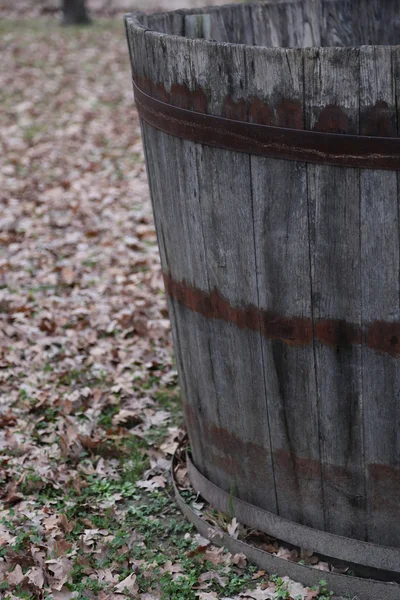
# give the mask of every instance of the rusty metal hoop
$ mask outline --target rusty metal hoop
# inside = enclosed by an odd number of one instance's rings
[[[193,510],[180,494],[174,475],[178,448],[172,462],[172,478],[176,500],[182,512],[203,537],[210,539],[213,544],[225,547],[233,553],[243,553],[260,568],[282,576],[287,576],[308,586],[318,585],[322,577],[333,590],[337,595],[355,594],[363,600],[398,600],[400,596],[400,584],[356,577],[333,572],[322,572],[309,566],[293,563],[268,553],[242,541],[235,539],[222,531],[212,527]],[[308,545],[312,542],[316,547],[328,549],[328,543],[335,555],[357,558],[369,555],[360,553],[367,547],[369,552],[373,552],[373,557],[379,564],[398,568],[398,549],[379,547],[371,544],[337,536],[308,528],[281,518],[231,496],[213,484],[200,473],[187,456],[189,476],[194,489],[217,509],[226,512],[232,501],[236,518],[247,525],[254,527],[273,535],[278,526],[280,539],[285,532],[286,542],[291,538],[292,543],[306,541]],[[339,550],[339,544],[343,545],[342,551]],[[364,558],[363,563],[370,562]]]
[[[215,116],[184,109],[161,101],[147,94],[133,81],[136,105],[141,118],[149,124],[164,132],[188,141],[243,153],[318,164],[330,164],[344,167],[391,170],[400,170],[400,138],[341,134],[269,126]]]

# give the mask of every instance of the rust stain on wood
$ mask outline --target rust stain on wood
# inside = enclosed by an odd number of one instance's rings
[[[233,100],[230,96],[226,96],[224,102],[224,112],[223,116],[230,119],[236,119],[246,121],[247,113],[247,100],[243,98],[237,101]]]
[[[385,514],[390,514],[397,519],[399,507],[400,485],[400,467],[377,463],[369,464],[368,471],[371,482],[372,495],[371,498],[371,508]]]
[[[317,460],[302,456],[298,456],[293,452],[288,452],[284,450],[279,450],[274,453],[274,464],[278,465],[284,470],[288,470],[293,469],[297,476],[300,476],[307,479],[312,479],[321,476],[321,462]]]
[[[390,108],[387,102],[383,100],[378,100],[374,106],[362,108],[361,113],[361,123],[360,134],[370,136],[393,137],[397,137],[396,116],[394,110]]]
[[[201,433],[208,446],[208,450],[209,458],[214,466],[220,469],[230,476],[235,477],[240,477],[244,476],[249,477],[255,481],[259,480],[264,486],[265,482],[265,474],[268,469],[268,449],[261,445],[248,441],[242,440],[239,436],[225,428],[216,425],[205,420],[204,415],[201,416]],[[199,419],[196,415],[194,407],[187,402],[183,402],[184,411],[186,423],[191,432],[194,427],[198,427]]]
[[[154,95],[154,97],[163,102],[172,104],[177,107],[201,113],[208,113],[208,100],[206,92],[198,85],[195,90],[190,90],[186,84],[173,83],[169,90],[160,82],[155,83],[149,78],[135,75],[135,79],[138,85],[145,93]]]
[[[298,101],[293,99],[288,99],[282,98],[279,103],[277,109],[277,125],[280,127],[296,129],[304,129],[304,112],[302,104]]]
[[[225,117],[218,117],[209,113],[207,99],[201,86],[192,91],[185,85],[179,84],[168,91],[162,85],[152,84],[151,91],[147,94],[134,82],[136,104],[141,118],[152,126],[176,137],[197,143],[231,151],[296,161],[371,169],[400,170],[400,137],[364,136],[345,133],[351,126],[351,119],[341,107],[333,106],[324,107],[314,130],[305,130],[294,126],[301,126],[301,114],[293,100],[284,100],[292,105],[284,120],[290,127],[264,125],[252,121],[251,110],[247,110],[250,121]],[[222,101],[225,114],[234,112],[244,113],[245,101],[236,102],[228,94]],[[260,118],[265,120],[269,117],[265,109]],[[274,119],[279,119],[279,111],[273,114]],[[174,97],[174,90],[179,90]],[[258,103],[258,113],[261,107]]]
[[[242,98],[235,100],[228,94],[223,101],[223,117],[246,122],[248,114],[250,122],[257,124],[304,130],[304,118],[302,105],[298,100],[281,98],[275,111],[266,101],[254,95],[251,99]],[[169,91],[162,82],[155,83],[149,78],[143,77],[136,74],[135,81],[139,88],[161,101],[184,109],[206,114],[208,113],[208,98],[206,93],[199,85],[193,91],[185,84],[172,83]]]
[[[345,349],[354,345],[364,345],[377,352],[394,356],[400,356],[400,323],[396,322],[375,321],[363,327],[340,319],[320,319],[315,322],[313,331],[313,324],[310,318],[293,316],[283,316],[271,311],[260,309],[252,304],[242,307],[235,307],[215,289],[209,293],[189,285],[185,281],[179,282],[173,280],[171,276],[164,274],[164,280],[166,293],[189,309],[209,319],[217,319],[235,324],[238,328],[253,331],[260,331],[265,338],[280,341],[293,346],[303,346],[311,344],[314,339],[337,350]]]
[[[315,324],[315,335],[318,340],[329,346],[339,348],[346,348],[353,345],[358,345],[362,343],[362,333],[358,326],[340,319],[320,319]]]
[[[342,108],[336,105],[331,104],[324,107],[320,113],[316,124],[313,130],[329,133],[344,134],[348,133],[351,128],[350,125],[350,121],[348,116]]]
[[[396,355],[400,355],[400,323],[396,322],[391,322],[377,321],[368,326],[367,332],[367,344],[369,348],[395,356]]]
[[[231,477],[241,477],[244,472],[251,475],[254,480],[260,479],[265,486],[265,470],[269,449],[255,443],[243,440],[237,435],[227,429],[206,421],[203,415],[202,420],[202,434],[209,448],[209,458],[213,465]],[[369,477],[374,481],[375,496],[373,500],[373,504],[379,504],[379,508],[394,512],[398,507],[398,493],[400,489],[400,468],[374,463],[368,466]],[[305,456],[301,456],[283,449],[273,451],[274,464],[284,471],[296,473],[296,477],[312,480],[321,476],[321,461]],[[356,494],[356,486],[353,494],[348,492],[349,485],[357,477],[357,473],[344,466],[338,465],[327,465],[324,470],[324,478],[327,484],[340,489],[345,488],[350,502],[356,509],[363,510],[365,506],[365,496]],[[195,408],[187,402],[183,402],[186,423],[190,430],[197,426],[199,421],[195,413]]]
[[[275,121],[273,109],[268,106],[263,100],[257,97],[252,97],[249,101],[249,120],[254,123],[269,126],[273,126]]]

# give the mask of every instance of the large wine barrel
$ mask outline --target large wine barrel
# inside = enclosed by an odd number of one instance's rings
[[[395,559],[389,564],[373,555],[374,566],[400,572],[400,374],[399,189],[400,152],[399,127],[400,41],[400,14],[396,0],[297,0],[235,5],[154,15],[127,15],[126,20],[136,98],[141,120],[147,167],[186,418],[194,465],[204,478],[228,494],[296,524],[319,530],[328,547],[340,535],[350,539],[367,555],[377,545]]]

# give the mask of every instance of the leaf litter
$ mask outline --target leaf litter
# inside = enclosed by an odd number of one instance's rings
[[[279,585],[246,561],[244,555],[233,555],[200,537],[182,517],[174,503],[169,469],[171,458],[184,435],[169,324],[144,165],[138,118],[133,106],[128,55],[121,21],[104,20],[88,28],[60,29],[55,20],[0,23],[2,48],[0,139],[0,592],[5,599],[24,598],[46,600],[142,598],[146,600],[174,599],[313,598],[314,592],[288,580]],[[21,1],[0,8],[9,17],[31,16],[32,3]],[[192,495],[184,464],[175,475],[186,494]],[[241,526],[234,520],[228,525],[232,536],[238,536]],[[37,17],[49,3],[41,2],[33,9]],[[193,505],[201,512],[205,505],[193,498]]]

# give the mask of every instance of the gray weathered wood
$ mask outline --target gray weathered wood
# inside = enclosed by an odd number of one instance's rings
[[[185,279],[189,284],[196,285],[206,281],[204,255],[201,251],[202,244],[200,215],[198,201],[198,187],[193,179],[196,175],[195,153],[194,144],[167,136],[142,122],[142,128],[153,208],[163,271],[178,280]],[[174,299],[167,297],[182,393],[185,403],[187,418],[190,422],[190,438],[194,458],[210,477],[215,476],[205,440],[205,434],[198,416],[198,408],[201,394],[205,392],[203,377],[213,367],[205,352],[197,352],[204,338],[203,329],[208,330],[208,323],[201,323],[201,317],[180,306]],[[136,30],[135,35],[131,40],[132,51],[136,58],[135,75],[139,81],[147,82],[147,92],[165,100],[156,83],[160,80],[170,89],[173,84],[185,84],[191,82],[184,51],[181,57],[178,39],[170,40],[170,52],[175,42],[175,54],[164,53],[161,46],[153,42],[144,31]],[[195,361],[198,354],[206,357],[205,361]],[[176,194],[179,189],[182,195]],[[199,381],[197,374],[202,376]]]
[[[400,414],[400,266],[398,172],[308,164],[248,155],[188,142],[143,123],[142,128],[150,186],[184,405],[194,462],[201,472],[217,485],[247,501],[292,520],[342,535],[400,547],[400,446],[399,442]],[[270,0],[261,5],[244,4],[139,18],[142,28],[129,16],[127,26],[133,74],[140,88],[159,100],[198,112],[281,127],[361,135],[397,136],[400,119],[400,49],[378,45],[400,41],[398,5],[394,0],[382,4],[376,0]]]
[[[269,429],[262,365],[262,350],[260,336],[252,331],[240,330],[236,325],[215,319],[211,324],[213,339],[211,350],[214,367],[218,410],[219,438],[213,439],[228,469],[232,462],[241,465],[237,473],[230,473],[232,484],[241,496],[251,502],[276,508]],[[252,305],[258,306],[250,170],[249,156],[211,148],[197,146],[197,164],[209,290],[215,290],[233,306]],[[200,40],[193,44],[192,63],[193,76],[198,86],[206,91],[207,110],[213,114],[235,118],[246,118],[246,102],[241,92],[244,86],[245,60],[243,47],[208,45]],[[235,360],[240,352],[241,361]],[[243,413],[247,418],[240,418]]]
[[[185,32],[185,36],[188,38],[192,38],[209,39],[211,36],[211,19],[209,14],[196,14],[192,15],[190,14],[185,16],[184,24]]]
[[[343,169],[331,166],[307,165],[308,179],[310,224],[310,247],[314,328],[318,327],[320,332],[314,344],[316,365],[317,395],[319,406],[322,471],[326,526],[329,532],[365,539],[365,483],[363,463],[362,366],[361,347],[351,343],[341,334],[340,325],[336,328],[334,341],[330,340],[330,331],[325,329],[325,319],[334,319],[353,323],[357,327],[361,327],[360,236],[360,195],[359,172],[355,169]],[[307,128],[315,130],[359,134],[359,49],[324,48],[305,51],[305,92]]]
[[[283,341],[263,339],[264,372],[269,411],[279,515],[324,530],[324,519],[322,497],[318,417],[313,347],[291,347]],[[311,319],[311,280],[308,242],[307,172],[305,164],[260,157],[251,157],[251,184],[254,202],[255,241],[260,305],[264,310],[290,318],[294,315]],[[300,50],[286,50],[283,54],[280,50],[251,47],[246,49],[246,65],[249,94],[254,99],[249,109],[250,120],[278,126],[302,128],[304,123],[303,104],[303,60]]]
[[[252,45],[254,42],[252,22],[251,15],[251,7],[245,4],[240,3],[237,7],[229,11],[216,11],[212,13],[214,25],[212,28],[212,33],[211,38],[220,41],[226,41],[232,43],[239,43]],[[218,31],[225,31],[226,39],[220,39]],[[224,27],[220,24],[217,23],[217,14],[219,17],[219,23],[223,22]]]
[[[375,349],[364,345],[362,351],[363,391],[366,475],[367,487],[368,540],[397,546],[400,539],[400,522],[398,515],[400,492],[400,483],[395,471],[400,459],[398,439],[400,420],[399,400],[400,382],[399,359],[388,354],[377,353]],[[372,171],[365,170],[360,173],[362,315],[365,330],[374,323],[374,335],[368,334],[371,345],[380,321],[390,322],[400,321],[399,250],[398,188],[396,172]],[[392,48],[383,47],[363,47],[360,51],[360,130],[363,135],[397,136],[395,93],[395,87],[392,75]]]

